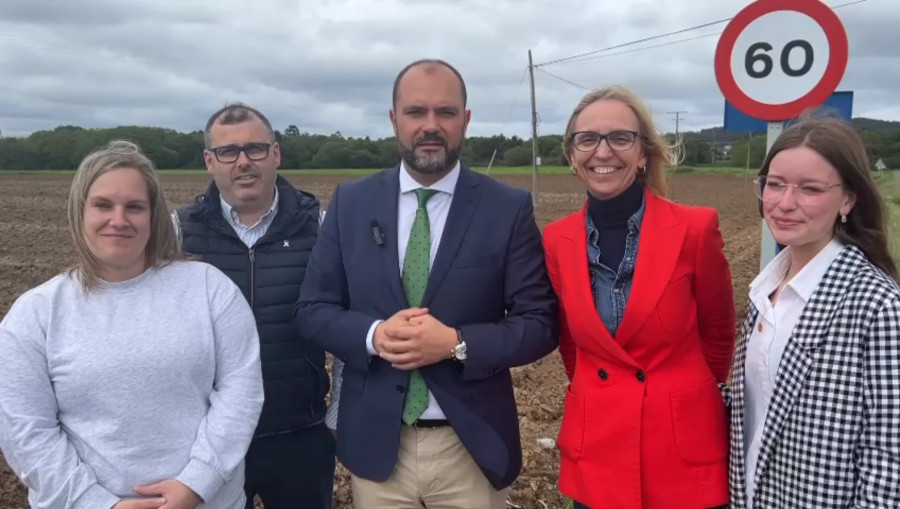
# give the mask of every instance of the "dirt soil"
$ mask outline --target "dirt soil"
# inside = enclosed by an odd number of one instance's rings
[[[4,175],[0,173],[0,319],[22,292],[52,277],[71,263],[71,240],[66,224],[65,205],[71,176]],[[559,454],[557,450],[539,448],[537,440],[545,437],[556,438],[561,418],[566,381],[559,356],[555,353],[531,365],[513,371],[519,410],[525,467],[510,491],[509,507],[535,509],[563,508],[566,502],[556,489]],[[739,316],[743,315],[747,286],[758,270],[760,225],[751,184],[746,176],[681,174],[671,178],[670,198],[682,203],[710,206],[718,209],[728,258],[733,271],[735,300]],[[537,220],[540,226],[580,209],[586,194],[576,179],[567,175],[550,175],[541,177]],[[162,177],[163,188],[171,206],[179,206],[189,202],[207,186],[207,177],[198,175],[167,175]],[[26,491],[0,457],[0,509],[23,509],[27,507]],[[292,175],[288,178],[300,187],[317,195],[325,207],[336,184],[353,177]],[[350,508],[349,479],[346,470],[339,468],[335,489],[335,508]],[[531,176],[505,176],[497,178],[527,189],[531,187]]]

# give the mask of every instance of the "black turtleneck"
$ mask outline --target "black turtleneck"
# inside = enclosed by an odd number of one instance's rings
[[[606,200],[600,200],[589,194],[588,212],[599,235],[600,262],[607,267],[617,272],[625,252],[625,244],[628,231],[627,220],[638,211],[642,203],[643,197],[643,188],[637,178],[624,192],[617,196]]]

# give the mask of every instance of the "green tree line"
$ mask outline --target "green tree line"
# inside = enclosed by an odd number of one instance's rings
[[[888,169],[900,169],[900,130],[897,131],[863,131],[861,135],[865,143],[870,164],[874,165],[880,158]],[[735,142],[731,144],[730,165],[738,167],[748,167],[748,149],[749,151],[749,168],[757,169],[762,166],[766,152],[766,134],[758,134],[739,142]]]
[[[59,170],[74,169],[88,153],[113,139],[127,139],[138,143],[160,169],[196,169],[204,167],[203,154],[203,131],[185,133],[157,127],[126,126],[104,129],[90,129],[68,125],[50,130],[38,131],[26,137],[12,137],[0,138],[0,170]],[[276,131],[276,140],[281,144],[282,168],[297,169],[382,168],[398,164],[399,156],[396,140],[392,137],[379,139],[345,137],[339,132],[328,135],[303,133],[294,125],[289,125],[283,132]],[[530,139],[523,139],[517,136],[509,137],[502,135],[466,138],[461,158],[471,165],[486,166],[492,159],[495,166],[526,166],[532,164],[532,144]],[[542,165],[568,165],[562,150],[562,135],[538,136],[538,152]],[[685,156],[682,165],[709,164],[712,155],[709,142],[687,138],[683,140]]]

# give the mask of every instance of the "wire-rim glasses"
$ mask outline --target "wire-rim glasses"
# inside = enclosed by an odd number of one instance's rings
[[[754,180],[754,190],[757,197],[764,202],[773,203],[779,202],[788,189],[792,187],[795,201],[801,205],[808,205],[816,202],[820,199],[831,189],[835,187],[843,187],[841,183],[833,184],[811,181],[800,184],[792,184],[786,182],[780,178],[761,176]]]

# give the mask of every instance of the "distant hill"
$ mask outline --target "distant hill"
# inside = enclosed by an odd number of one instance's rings
[[[709,128],[698,131],[684,132],[683,135],[686,138],[709,142],[715,141],[717,143],[730,142],[746,140],[749,135],[745,132],[734,132],[736,131],[725,132],[724,127],[716,127],[714,128]]]
[[[742,141],[747,139],[747,132],[725,132],[723,127],[705,128],[700,131],[691,131],[682,133],[685,138],[719,143],[726,142]],[[900,132],[900,122],[896,121],[888,121],[858,117],[853,119],[853,124],[863,132]]]
[[[900,131],[900,122],[896,121],[888,121],[859,117],[853,119],[854,125],[862,131],[865,132],[896,132]]]

